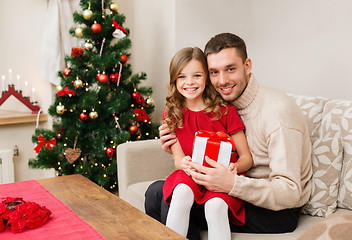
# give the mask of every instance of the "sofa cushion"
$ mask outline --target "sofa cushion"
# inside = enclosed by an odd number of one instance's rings
[[[343,149],[343,157],[341,177],[339,189],[338,200],[338,207],[344,208],[352,210],[352,101],[336,100],[330,100],[326,105],[324,111],[323,125],[327,126],[321,130],[326,131],[327,127],[330,126],[330,130],[327,131],[333,130],[337,134],[341,136]]]
[[[144,212],[145,212],[144,204],[145,200],[145,193],[147,189],[152,183],[156,181],[157,180],[153,181],[149,181],[139,182],[131,185],[127,188],[127,192],[126,194],[122,199],[126,201],[136,208]]]
[[[321,138],[317,139],[312,142],[312,163],[313,167],[312,186],[312,192],[309,200],[302,212],[316,216],[326,217],[331,214],[336,210],[337,204],[337,199],[341,169],[342,157],[342,148],[341,139],[336,137],[337,138]]]
[[[328,99],[320,97],[311,97],[298,95],[288,94],[296,103],[302,110],[303,113],[306,119],[307,124],[309,129],[309,131],[311,134],[311,138],[314,139],[321,137],[320,134],[320,128],[323,115],[323,111],[325,104],[328,100]]]
[[[285,233],[279,234],[267,234],[245,233],[240,233],[232,232],[231,237],[232,240],[286,240],[297,240],[297,238],[311,227],[320,222],[324,219],[320,217],[314,217],[310,215],[302,215],[299,219],[297,228],[292,232]],[[208,234],[206,230],[202,230],[204,231],[201,231],[201,239],[203,240],[207,240],[208,238],[207,234]]]
[[[312,150],[313,175],[312,180],[312,193],[309,200],[304,209],[304,213],[313,215],[325,217],[334,212],[337,206],[337,198],[341,171],[342,155],[342,147],[341,134],[338,127],[331,122],[331,115],[334,114],[334,104],[331,105],[331,109],[326,107],[327,102],[331,102],[327,98],[317,97],[312,97],[288,94],[296,103],[301,109],[306,119],[309,130],[311,132]],[[332,147],[334,151],[330,151]]]
[[[308,240],[329,239],[334,240],[347,239],[351,239],[352,231],[352,212],[347,212],[349,213],[343,212],[345,213],[335,213],[326,218],[322,221],[312,226],[299,237],[298,240]]]

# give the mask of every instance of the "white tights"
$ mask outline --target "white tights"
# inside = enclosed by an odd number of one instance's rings
[[[189,225],[190,211],[192,206],[194,202],[194,197],[193,192],[190,187],[184,184],[178,184],[174,189],[166,222],[166,226],[167,226],[186,238],[188,230]],[[205,203],[205,215],[208,227],[208,240],[215,240],[219,239],[226,240],[231,240],[231,234],[228,216],[228,207],[225,201],[220,198],[212,198]]]
[[[228,215],[228,205],[223,199],[215,197],[208,200],[205,204],[205,215],[208,227],[208,240],[215,240],[219,239],[224,240],[230,240],[231,238],[231,233]]]
[[[193,192],[190,187],[184,184],[178,184],[174,189],[166,221],[166,226],[172,229],[181,235],[186,237],[188,230],[189,225],[190,211],[192,206],[194,202],[194,196]]]

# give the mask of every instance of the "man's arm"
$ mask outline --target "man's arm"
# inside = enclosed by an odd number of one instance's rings
[[[303,134],[297,130],[283,127],[272,133],[268,140],[268,158],[270,162],[269,167],[268,177],[264,178],[259,177],[252,178],[241,176],[235,176],[234,185],[229,195],[240,198],[257,206],[273,210],[278,210],[302,206],[308,199],[309,195],[302,195],[303,190],[308,191],[305,188],[307,182],[301,175],[302,165],[309,167],[312,164],[303,161],[311,158],[303,155],[303,148],[308,147],[304,145],[311,144],[304,141]],[[256,171],[261,172],[260,166],[256,166]],[[306,154],[310,154],[309,150]]]
[[[167,124],[163,123],[159,128],[159,132],[160,140],[162,145],[162,149],[166,152],[172,154],[171,147],[173,144],[177,142],[176,135],[170,131],[170,130]]]
[[[208,168],[191,162],[190,166],[198,171],[187,170],[188,174],[192,176],[195,182],[206,187],[210,191],[222,192],[241,199],[257,206],[273,210],[278,210],[290,208],[299,207],[305,203],[308,199],[302,199],[302,188],[304,187],[301,179],[302,155],[303,140],[301,132],[291,129],[283,128],[274,133],[270,140],[268,157],[270,158],[270,168],[271,172],[268,178],[253,178],[241,176],[231,173],[231,171],[215,161],[207,160],[207,162],[215,168]]]

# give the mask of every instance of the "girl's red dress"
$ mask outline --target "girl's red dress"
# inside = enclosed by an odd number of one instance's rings
[[[236,108],[230,104],[228,106],[228,113],[223,115],[221,119],[217,120],[212,120],[213,116],[212,114],[205,114],[204,111],[199,111],[195,112],[185,108],[184,115],[184,123],[182,128],[176,128],[176,135],[185,155],[192,156],[194,137],[195,139],[195,133],[200,130],[204,130],[216,132],[219,131],[223,131],[230,135],[231,135],[238,131],[243,130],[245,127],[238,115]],[[181,170],[175,170],[166,180],[163,189],[164,198],[166,203],[170,205],[173,190],[178,184],[183,183],[189,186],[193,191],[196,203],[203,204],[210,199],[216,197],[222,198],[227,204],[229,208],[229,220],[236,225],[243,225],[245,220],[245,212],[242,200],[228,195],[229,194],[208,191],[206,188],[195,183],[193,179],[186,174]],[[237,153],[232,153],[231,162],[237,162]],[[223,112],[225,112],[226,108],[222,108]]]

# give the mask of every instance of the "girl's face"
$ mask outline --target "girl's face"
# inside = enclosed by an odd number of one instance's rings
[[[182,96],[184,96],[186,105],[189,109],[190,108],[198,107],[203,108],[204,103],[202,95],[206,85],[206,75],[203,68],[202,64],[198,61],[193,59],[185,65],[178,75],[176,81],[176,85],[177,89]],[[194,110],[202,110],[200,109],[191,109]]]

